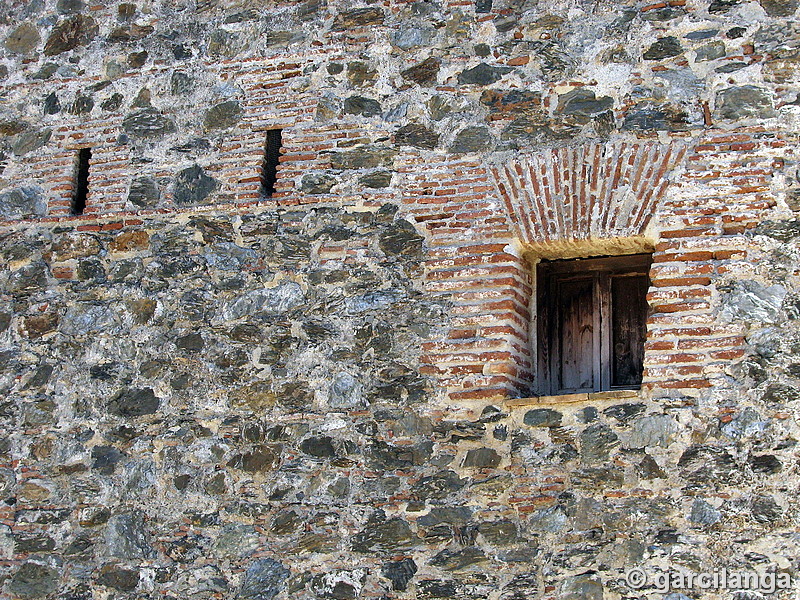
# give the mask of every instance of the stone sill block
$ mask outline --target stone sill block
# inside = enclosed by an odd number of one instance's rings
[[[599,401],[605,401],[609,400],[614,401],[640,397],[640,392],[637,390],[610,390],[610,391],[543,396],[525,398],[509,399],[503,402],[504,406],[511,408],[546,405],[558,405],[588,403]]]

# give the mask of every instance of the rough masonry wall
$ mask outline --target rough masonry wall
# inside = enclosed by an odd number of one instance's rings
[[[623,572],[636,565],[650,572],[772,569],[798,577],[796,450],[800,368],[800,183],[797,177],[798,0],[676,0],[658,3],[575,1],[285,2],[101,2],[33,0],[0,6],[0,269],[0,593],[10,598],[487,599],[661,598],[652,585],[636,591],[624,584]],[[654,250],[643,389],[623,395],[567,400],[527,398],[536,387],[532,268],[540,257],[599,254],[643,245]],[[282,129],[283,147],[275,195],[264,197],[261,185],[266,130]],[[86,211],[70,216],[78,148],[92,148]]]

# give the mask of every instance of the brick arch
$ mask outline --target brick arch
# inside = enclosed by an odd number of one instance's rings
[[[636,237],[644,233],[670,180],[669,174],[681,164],[686,154],[687,145],[679,140],[668,143],[613,141],[547,150],[518,157],[503,164],[490,166],[489,170],[499,197],[504,201],[508,216],[519,239],[529,245],[572,240]]]

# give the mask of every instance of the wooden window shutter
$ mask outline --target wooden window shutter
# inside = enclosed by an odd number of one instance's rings
[[[552,395],[638,388],[641,383],[647,313],[646,295],[649,284],[648,272],[651,261],[651,255],[633,255],[621,257],[550,261],[540,262],[537,275],[537,290],[539,391],[543,395]]]

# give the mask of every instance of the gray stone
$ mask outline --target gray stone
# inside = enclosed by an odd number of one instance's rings
[[[334,152],[330,155],[332,168],[344,170],[347,169],[362,169],[391,166],[397,151],[393,149],[379,146],[364,146],[351,150]]]
[[[326,458],[336,456],[336,451],[334,447],[332,438],[328,436],[313,436],[303,440],[300,445],[300,450],[306,454],[319,458]]]
[[[576,117],[581,121],[588,122],[589,118],[593,116],[613,108],[614,103],[612,98],[608,96],[597,98],[593,90],[583,87],[581,87],[559,96],[556,112],[566,115],[571,115]]]
[[[636,471],[639,477],[645,480],[662,479],[667,477],[666,473],[650,455],[646,455],[636,466]]]
[[[141,87],[138,91],[131,104],[131,108],[152,108],[152,93],[148,87]]]
[[[101,109],[105,111],[116,112],[122,105],[124,98],[121,93],[114,93],[103,101],[101,104]]]
[[[658,22],[662,22],[672,20],[680,17],[686,14],[686,10],[682,7],[678,6],[667,6],[667,7],[652,9],[643,12],[641,16],[645,21]]]
[[[506,67],[492,66],[485,63],[479,63],[478,65],[470,69],[461,72],[458,76],[458,84],[490,85],[500,80],[504,74],[512,70],[510,67]]]
[[[715,68],[715,72],[720,73],[731,73],[749,66],[750,63],[745,62],[741,61],[735,61],[731,62],[728,62]]]
[[[698,498],[693,502],[689,519],[691,522],[708,526],[713,525],[721,520],[722,516],[721,513],[705,501]]]
[[[786,288],[778,284],[766,286],[756,281],[747,280],[736,282],[732,291],[723,297],[722,317],[729,322],[733,320],[742,320],[750,322],[777,323],[780,317],[780,309],[787,292]]]
[[[348,373],[344,372],[340,372],[334,378],[329,388],[328,401],[328,406],[335,409],[352,409],[364,406],[364,401],[361,383]]]
[[[684,36],[685,39],[694,40],[702,40],[709,39],[715,37],[719,33],[719,29],[704,29],[702,30],[694,31],[689,33]]]
[[[475,5],[475,12],[479,14],[483,13],[487,13],[491,12],[493,2],[490,0],[476,0]]]
[[[110,556],[127,561],[156,558],[157,554],[150,542],[150,535],[147,533],[143,514],[138,512],[113,515],[108,521],[105,532],[105,541],[107,552]]]
[[[630,420],[639,415],[645,410],[645,405],[642,403],[625,403],[606,408],[603,412],[604,415],[613,418],[622,424],[627,424]]]
[[[108,306],[103,304],[79,303],[68,308],[64,316],[61,320],[60,329],[64,334],[75,336],[80,336],[114,327],[118,322],[115,312]]]
[[[794,15],[797,10],[799,4],[798,0],[758,0],[760,5],[761,5],[770,17],[790,17]]]
[[[23,563],[13,575],[7,589],[14,595],[25,600],[30,599],[42,598],[54,593],[58,590],[61,577],[60,573],[53,567],[43,564],[28,561]]]
[[[458,588],[455,581],[449,580],[424,579],[416,583],[417,591],[417,598],[420,600],[445,599],[458,598]]]
[[[116,394],[108,403],[107,406],[108,411],[115,415],[126,418],[130,418],[154,414],[159,408],[160,401],[151,388],[127,388]]]
[[[396,290],[379,290],[372,292],[368,292],[362,295],[348,298],[345,301],[345,309],[348,314],[355,314],[368,311],[378,311],[383,310],[398,302],[402,298],[402,294]]]
[[[203,255],[207,264],[210,268],[222,271],[241,271],[253,267],[258,264],[259,257],[257,252],[252,249],[239,246],[231,242],[220,242],[210,247]]]
[[[59,13],[66,14],[72,14],[80,12],[85,9],[85,3],[81,0],[57,0],[56,7]]]
[[[230,100],[212,106],[206,113],[204,119],[204,127],[206,130],[230,128],[237,124],[242,119],[243,111],[237,100]]]
[[[617,435],[606,425],[602,423],[595,423],[584,430],[579,434],[580,444],[580,451],[581,461],[585,463],[598,463],[607,461],[611,450],[617,445],[619,441]]]
[[[343,107],[344,114],[352,114],[366,117],[377,116],[382,113],[382,107],[376,100],[360,96],[350,96],[344,100]]]
[[[211,57],[222,57],[231,58],[235,56],[241,48],[242,40],[238,34],[223,29],[214,29],[208,37],[207,52]]]
[[[175,132],[176,128],[173,121],[154,108],[148,107],[132,113],[128,115],[123,119],[122,126],[126,133],[134,137],[149,138],[156,138]]]
[[[294,282],[285,282],[273,288],[258,289],[242,294],[223,306],[222,317],[226,320],[232,320],[247,316],[261,315],[266,316],[274,316],[283,314],[300,306],[305,302],[305,296],[300,285]]]
[[[301,190],[307,194],[326,194],[330,193],[331,189],[337,182],[337,178],[333,175],[321,174],[308,174],[303,176],[301,183]]]
[[[424,239],[417,231],[413,225],[407,221],[400,219],[382,231],[379,240],[379,246],[384,253],[391,256],[400,256],[421,259],[423,247]]]
[[[733,7],[740,3],[742,0],[712,0],[711,4],[710,4],[708,9],[709,13],[713,14],[725,12],[729,11]]]
[[[800,237],[800,220],[793,219],[791,220],[772,221],[770,220],[764,221],[758,224],[754,231],[755,234],[768,236],[783,242],[788,242],[796,238]]]
[[[396,144],[400,146],[406,145],[426,149],[433,149],[437,146],[439,139],[439,134],[418,123],[409,123],[396,131],[394,137]]]
[[[716,102],[717,110],[722,119],[731,120],[738,120],[752,118],[758,118],[763,119],[772,118],[776,116],[771,95],[767,90],[751,85],[746,85],[728,88],[717,93]]]
[[[533,409],[526,412],[522,421],[527,425],[534,427],[557,427],[561,425],[562,415],[560,412],[550,409]]]
[[[252,555],[260,546],[260,540],[258,535],[252,526],[236,523],[232,523],[224,526],[216,535],[211,549],[214,556],[224,559],[240,559],[244,557]]]
[[[434,57],[429,57],[421,62],[401,71],[400,75],[404,79],[420,85],[424,85],[435,81],[441,66],[441,61]]]
[[[354,86],[363,86],[374,82],[378,76],[378,72],[368,63],[361,61],[352,61],[347,64],[346,76],[350,84]]]
[[[255,447],[251,451],[238,454],[228,461],[228,466],[250,473],[268,473],[275,470],[280,463],[281,457],[279,446],[263,444]]]
[[[135,590],[139,583],[140,579],[140,574],[138,570],[121,567],[115,565],[111,565],[102,569],[97,581],[101,585],[125,592],[129,592]]]
[[[493,114],[517,118],[521,116],[526,116],[532,118],[544,118],[542,106],[542,93],[525,90],[500,90],[492,89],[483,91],[480,98],[480,102],[491,110]],[[571,104],[576,108],[580,107],[576,103],[576,98],[572,97]],[[564,100],[568,94],[560,97]],[[590,92],[593,98],[595,93]]]
[[[391,561],[383,564],[381,568],[381,574],[392,582],[392,589],[395,591],[405,591],[408,584],[417,572],[418,568],[413,559],[409,558],[405,558],[400,560]]]
[[[5,48],[12,54],[27,54],[33,51],[37,47],[41,40],[38,29],[31,23],[25,22],[15,28],[6,38],[4,42]]]
[[[505,546],[516,543],[519,539],[517,525],[513,522],[509,520],[498,520],[479,524],[478,531],[486,542],[494,546]]]
[[[748,460],[751,469],[754,473],[767,474],[774,474],[780,472],[783,467],[782,462],[775,455],[759,455],[757,456],[751,456]]]
[[[766,421],[762,419],[758,412],[749,407],[742,411],[731,421],[722,427],[722,432],[729,437],[736,439],[746,436],[753,437],[758,437],[764,433],[768,426]],[[776,391],[775,388],[772,389],[768,388],[761,400],[769,400],[772,392]],[[779,402],[784,401],[780,397]],[[783,387],[779,383],[779,388]]]
[[[664,71],[656,71],[653,75],[666,84],[665,98],[673,102],[678,102],[682,105],[693,101],[699,96],[705,93],[705,81],[699,78],[688,68],[683,68]],[[662,110],[665,119],[673,123],[681,113],[680,105],[677,107],[671,104],[667,104]]]
[[[640,130],[644,131],[651,130],[682,131],[687,130],[686,113],[677,111],[670,105],[663,104],[655,105],[646,102],[638,104],[634,107],[626,114],[622,129],[635,131]]]
[[[425,27],[414,23],[394,30],[391,37],[391,41],[392,45],[403,50],[408,50],[412,48],[429,45],[435,34],[435,30],[429,27]]]
[[[726,56],[726,50],[725,43],[721,41],[715,41],[701,47],[696,50],[696,56],[695,60],[698,62],[714,60]]]
[[[791,385],[780,383],[775,383],[768,386],[761,397],[761,401],[779,406],[786,407],[790,406],[795,402],[800,399],[800,389]]]
[[[160,199],[160,189],[155,179],[145,176],[133,178],[130,186],[127,200],[136,206],[144,208],[151,207],[157,205]]]
[[[663,447],[667,447],[674,441],[679,428],[678,424],[673,418],[668,415],[654,415],[652,416],[642,417],[633,422],[630,430],[625,437],[624,446],[630,448]]]
[[[297,9],[297,16],[302,21],[308,21],[313,19],[323,12],[327,5],[324,0],[307,0],[307,1],[299,5]]]
[[[482,152],[488,150],[491,146],[492,139],[488,128],[481,126],[471,126],[463,129],[458,133],[449,149],[450,153],[459,153]]]
[[[443,550],[430,559],[429,564],[440,568],[447,571],[462,571],[476,567],[481,567],[485,565],[489,562],[488,558],[480,548],[474,546],[458,550],[453,550],[447,549]]]
[[[683,50],[678,39],[672,36],[668,36],[659,39],[651,45],[643,55],[643,60],[658,60],[679,55]]]
[[[474,448],[469,450],[465,456],[463,464],[464,467],[481,468],[495,468],[500,464],[501,458],[497,451],[491,448]]]
[[[284,565],[270,558],[262,558],[253,562],[245,571],[241,587],[237,596],[241,600],[272,600],[285,589],[290,572]]]
[[[99,33],[99,28],[96,22],[89,16],[80,14],[69,18],[56,25],[52,31],[44,47],[44,55],[49,56],[56,55],[79,47],[88,45]]]
[[[18,219],[42,216],[46,213],[46,202],[42,194],[42,190],[37,187],[20,187],[0,192],[0,216],[6,219]]]
[[[684,471],[684,476],[692,486],[702,487],[722,483],[726,485],[732,485],[736,483],[740,470],[733,456],[724,448],[707,445],[692,445],[683,452],[678,462],[678,467]]]
[[[146,62],[150,54],[146,51],[142,51],[140,52],[134,52],[129,54],[127,59],[127,63],[130,68],[135,69],[141,68]]]
[[[14,553],[21,554],[47,552],[51,551],[55,548],[56,542],[52,537],[46,534],[33,532],[21,532],[14,535]]]
[[[92,457],[93,461],[92,468],[104,475],[112,475],[116,469],[116,465],[125,457],[119,450],[112,446],[95,446],[92,450]]]
[[[346,10],[338,13],[335,18],[332,27],[332,31],[343,31],[358,27],[362,27],[374,25],[380,25],[384,22],[385,16],[383,9],[379,8],[358,8],[360,9]]]
[[[299,30],[293,31],[269,31],[265,32],[263,39],[266,46],[271,47],[280,47],[285,48],[292,44],[301,43],[307,39],[303,31]]]
[[[603,600],[604,594],[604,589],[602,584],[598,577],[588,574],[565,577],[558,587],[556,596],[557,600]]]
[[[189,334],[176,338],[176,347],[179,349],[195,352],[203,349],[206,344],[201,333],[189,333]]]
[[[440,500],[461,489],[466,485],[467,480],[461,479],[455,471],[445,470],[431,476],[427,476],[422,478],[412,486],[412,494],[417,498],[425,500]]]
[[[193,80],[189,75],[181,71],[174,71],[170,78],[170,92],[172,95],[179,96],[185,95],[191,91],[193,86]]]
[[[415,537],[408,523],[399,517],[386,520],[382,511],[377,511],[368,521],[364,529],[353,537],[352,548],[355,552],[366,554],[378,553],[383,554],[399,554],[412,548]]]
[[[359,178],[358,182],[368,188],[385,188],[391,186],[392,175],[392,171],[383,170],[379,170],[366,174]]]
[[[444,524],[456,527],[464,526],[472,516],[472,511],[469,507],[460,506],[458,507],[432,507],[428,513],[417,518],[416,522],[418,526],[426,528],[432,528]]]
[[[207,175],[201,166],[195,164],[182,170],[176,175],[173,196],[174,202],[180,205],[189,205],[202,203],[205,200],[217,189],[219,185],[216,179]]]
[[[757,496],[752,500],[751,513],[754,519],[760,523],[772,523],[780,520],[783,515],[783,510],[777,502],[770,496]]]
[[[12,150],[15,155],[22,156],[38,149],[44,146],[50,141],[52,134],[51,129],[32,129],[18,134],[14,139],[12,143]]]
[[[42,261],[35,261],[18,269],[12,273],[8,279],[8,290],[14,293],[25,295],[37,292],[47,287],[48,275],[47,265]]]
[[[70,106],[69,111],[71,114],[78,115],[89,114],[94,107],[94,100],[89,96],[78,94],[74,100],[73,104]]]

